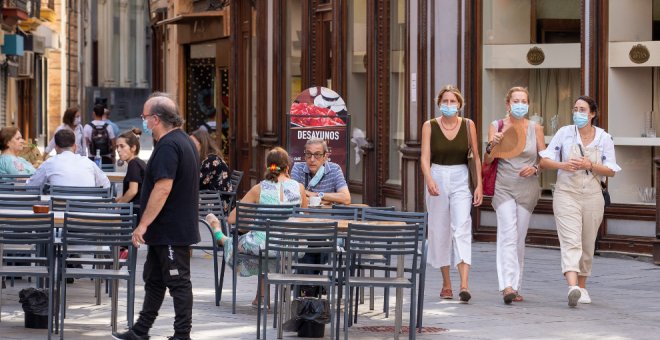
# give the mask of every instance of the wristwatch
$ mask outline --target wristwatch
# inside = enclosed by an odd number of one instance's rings
[[[323,192],[319,192],[318,195],[319,198],[323,199],[324,195],[324,193]]]

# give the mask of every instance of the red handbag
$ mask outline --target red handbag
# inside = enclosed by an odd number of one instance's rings
[[[498,163],[499,158],[495,158],[490,164],[482,163],[482,178],[483,194],[489,196],[493,196],[494,194]],[[496,132],[501,132],[503,127],[503,120],[499,119],[498,122],[498,131]]]

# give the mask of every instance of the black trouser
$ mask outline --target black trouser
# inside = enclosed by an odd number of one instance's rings
[[[191,329],[193,300],[192,285],[190,279],[190,246],[148,246],[148,252],[146,261],[144,265],[143,277],[145,284],[145,294],[143,307],[138,320],[132,329],[139,334],[147,334],[152,326],[164,299],[166,287],[168,289],[172,298],[175,311],[174,335],[183,339],[189,338]]]

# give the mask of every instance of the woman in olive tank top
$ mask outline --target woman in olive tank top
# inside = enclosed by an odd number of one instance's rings
[[[468,285],[468,275],[471,262],[471,214],[472,205],[477,206],[482,202],[481,168],[475,125],[471,120],[458,117],[458,111],[463,108],[464,100],[460,91],[455,87],[448,85],[441,90],[436,100],[436,105],[440,108],[441,114],[439,118],[434,118],[424,123],[422,130],[421,167],[426,186],[425,195],[426,209],[428,213],[428,238],[429,244],[427,262],[435,268],[440,268],[443,278],[443,284],[440,294],[441,299],[453,299],[453,294],[449,271],[452,260],[460,275],[460,290],[459,297],[462,302],[468,302],[471,297]],[[478,184],[473,194],[469,189],[468,143],[470,143],[477,166]]]

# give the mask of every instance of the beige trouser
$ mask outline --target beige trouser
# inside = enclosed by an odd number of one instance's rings
[[[603,218],[604,208],[604,200],[597,180],[587,181],[586,189],[576,191],[570,190],[555,190],[553,200],[553,207],[561,249],[561,264],[563,274],[570,271],[577,272],[581,276],[590,276],[592,267],[592,262],[598,230]]]

